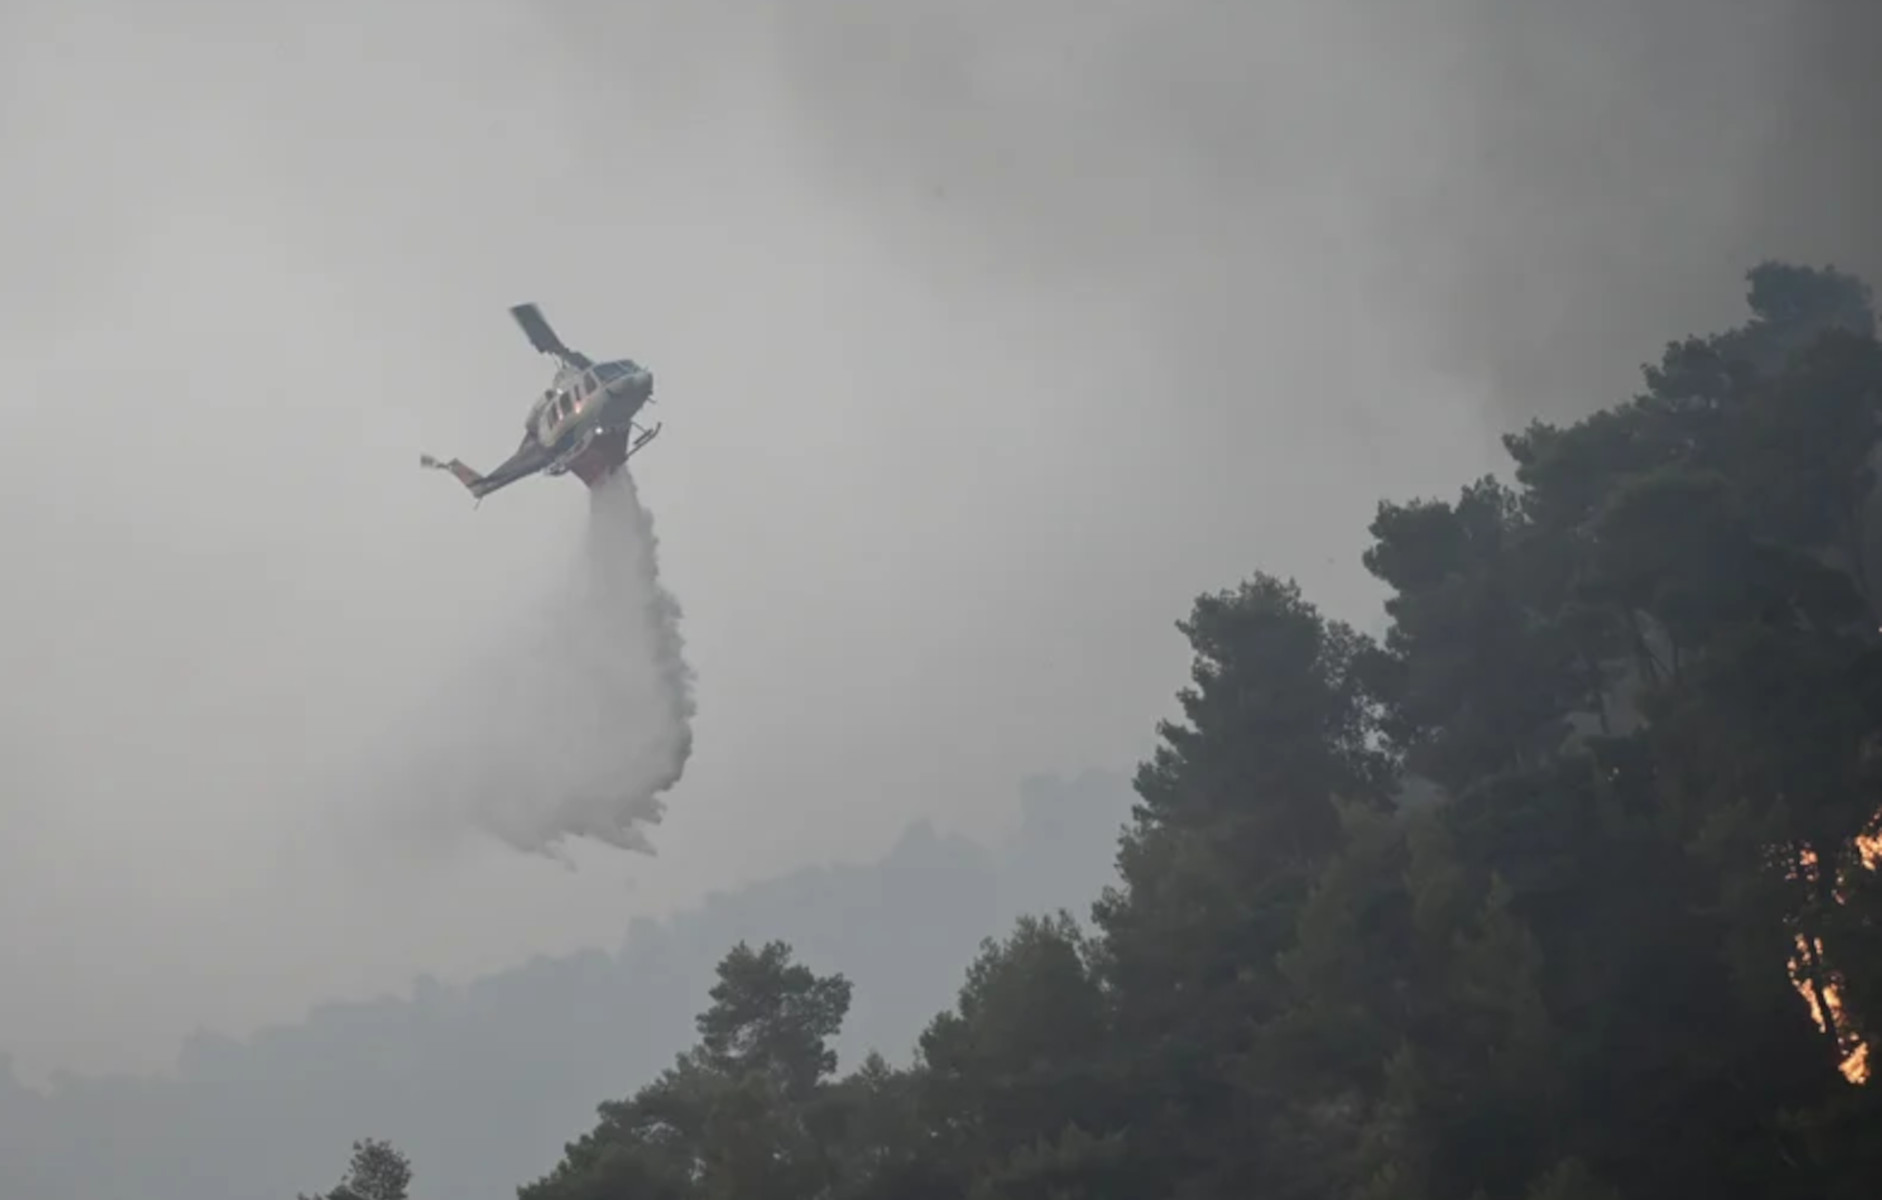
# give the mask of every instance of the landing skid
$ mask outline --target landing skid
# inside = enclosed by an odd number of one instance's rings
[[[628,448],[624,457],[623,462],[651,441],[660,431],[662,424],[657,422],[652,428],[642,430]]]

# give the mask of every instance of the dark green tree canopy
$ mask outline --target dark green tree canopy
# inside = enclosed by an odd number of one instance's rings
[[[351,1159],[343,1179],[336,1187],[320,1196],[312,1197],[303,1195],[297,1200],[407,1200],[413,1173],[409,1159],[387,1141],[369,1138],[353,1143]]]
[[[789,947],[773,941],[755,952],[742,942],[727,955],[718,968],[719,979],[711,991],[712,1007],[698,1017],[702,1065],[725,1075],[767,1074],[791,1095],[803,1095],[836,1067],[836,1054],[827,1044],[840,1031],[851,999],[851,984],[840,976],[818,977],[806,967],[792,962]]]

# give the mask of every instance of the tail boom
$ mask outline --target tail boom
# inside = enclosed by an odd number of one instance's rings
[[[526,444],[509,460],[488,474],[480,473],[458,459],[442,460],[426,453],[420,456],[421,468],[448,471],[475,497],[480,499],[489,493],[527,476],[546,470],[557,475],[567,469],[591,489],[596,488],[659,432],[659,424],[647,430],[631,424],[625,428],[599,433],[562,465],[540,448]]]

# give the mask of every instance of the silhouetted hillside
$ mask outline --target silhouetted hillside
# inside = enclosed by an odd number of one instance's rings
[[[808,869],[725,895],[665,922],[634,921],[619,952],[540,959],[457,988],[420,978],[411,998],[318,1006],[303,1023],[266,1031],[246,1041],[200,1036],[186,1046],[173,1077],[71,1080],[45,1093],[21,1087],[0,1061],[0,1200],[255,1200],[321,1185],[333,1171],[333,1147],[368,1134],[390,1138],[426,1165],[415,1185],[417,1197],[508,1200],[517,1181],[537,1176],[559,1159],[564,1141],[590,1123],[597,1100],[630,1094],[694,1039],[693,1015],[726,946],[740,939],[788,938],[817,969],[842,971],[856,982],[856,999],[843,1051],[852,1064],[871,1046],[902,1062],[922,1025],[948,1002],[982,938],[1001,933],[1019,914],[1065,906],[1080,914],[1110,878],[1115,839],[1132,799],[1125,779],[1093,772],[1073,780],[1035,779],[1022,786],[1020,827],[997,849],[915,824],[877,864]]]

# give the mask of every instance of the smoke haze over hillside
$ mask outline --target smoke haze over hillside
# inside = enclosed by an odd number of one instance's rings
[[[849,1065],[873,1048],[901,1063],[919,1030],[959,985],[979,939],[1023,914],[1067,906],[1079,911],[1108,879],[1108,849],[1132,799],[1122,779],[1087,773],[1073,779],[1029,779],[1019,790],[1015,828],[993,845],[942,835],[923,822],[904,830],[881,861],[805,869],[722,894],[660,922],[637,920],[589,952],[543,958],[456,986],[425,976],[406,994],[317,1007],[304,1021],[279,1024],[243,1041],[206,1034],[189,1039],[176,1070],[162,1079],[86,1078],[43,1090],[20,1087],[0,1055],[0,1185],[24,1200],[239,1200],[286,1194],[329,1176],[334,1145],[345,1146],[365,1124],[398,1139],[422,1165],[414,1200],[506,1200],[518,1182],[543,1172],[602,1096],[622,1094],[664,1067],[687,1037],[717,959],[737,939],[789,938],[819,969],[842,970],[857,989],[840,1053]]]

